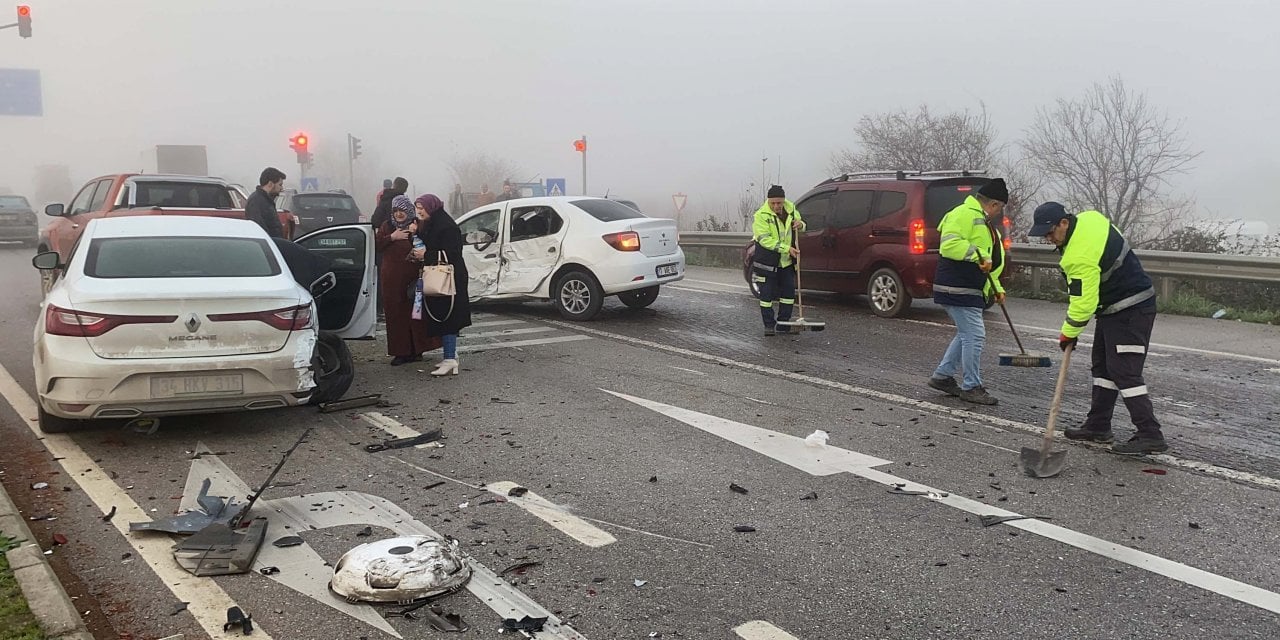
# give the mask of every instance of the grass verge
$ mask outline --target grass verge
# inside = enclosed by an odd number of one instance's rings
[[[11,548],[12,540],[0,536],[0,640],[42,640],[46,638],[29,608],[26,601],[3,552]]]

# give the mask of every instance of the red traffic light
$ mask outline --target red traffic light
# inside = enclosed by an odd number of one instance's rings
[[[296,143],[300,146],[305,148],[308,144],[308,140],[306,136],[298,136],[296,139]]]
[[[586,152],[586,143],[584,139],[579,139],[574,141],[574,147],[575,151],[582,152]]]
[[[17,5],[17,13],[19,17],[29,17],[31,12],[29,5]]]
[[[19,36],[23,38],[30,38],[32,35],[32,24],[31,11],[29,5],[17,5],[17,14],[18,20],[17,25],[19,32]]]

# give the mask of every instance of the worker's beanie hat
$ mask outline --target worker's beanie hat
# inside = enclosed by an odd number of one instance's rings
[[[778,185],[772,185],[769,189],[767,193],[767,198],[785,198],[785,192],[782,186]]]
[[[1005,181],[1001,178],[995,178],[984,185],[978,190],[978,194],[993,200],[999,201],[1003,203],[1007,203],[1009,199],[1009,193]]]

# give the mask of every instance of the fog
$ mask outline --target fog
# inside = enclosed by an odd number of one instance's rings
[[[1265,221],[1280,232],[1280,209],[1271,203],[1280,137],[1274,122],[1280,98],[1280,43],[1275,36],[1280,8],[1275,2],[1105,1],[966,1],[550,0],[532,1],[331,0],[26,0],[32,7],[34,37],[20,40],[15,29],[0,30],[0,67],[41,70],[44,117],[0,116],[0,187],[30,196],[35,165],[68,164],[75,187],[95,175],[140,169],[142,151],[157,144],[207,144],[211,172],[250,185],[268,164],[283,168],[295,187],[298,168],[287,138],[299,130],[311,134],[313,152],[340,164],[325,187],[346,187],[346,134],[361,137],[366,156],[357,162],[357,194],[366,208],[384,176],[406,175],[417,192],[447,193],[453,183],[446,164],[452,156],[481,152],[509,159],[522,169],[518,179],[566,177],[570,194],[581,192],[581,160],[571,141],[588,135],[589,191],[634,199],[652,215],[673,216],[672,193],[688,193],[685,222],[725,211],[767,171],[796,197],[826,176],[832,153],[853,143],[852,126],[862,114],[926,105],[938,110],[987,108],[1006,142],[1018,139],[1038,108],[1116,74],[1183,123],[1191,144],[1204,153],[1175,187],[1198,200],[1200,214]]]

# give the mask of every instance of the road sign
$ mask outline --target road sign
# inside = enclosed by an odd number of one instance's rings
[[[545,181],[545,186],[548,196],[563,196],[566,192],[566,179],[562,178],[547,178]]]
[[[319,179],[314,177],[309,177],[301,179],[301,191],[306,192],[318,192],[320,189]]]
[[[41,83],[39,70],[29,69],[0,69],[0,115],[17,116],[43,116]]]
[[[687,196],[682,193],[678,193],[673,195],[673,202],[677,212],[682,212],[686,204],[687,200]]]

